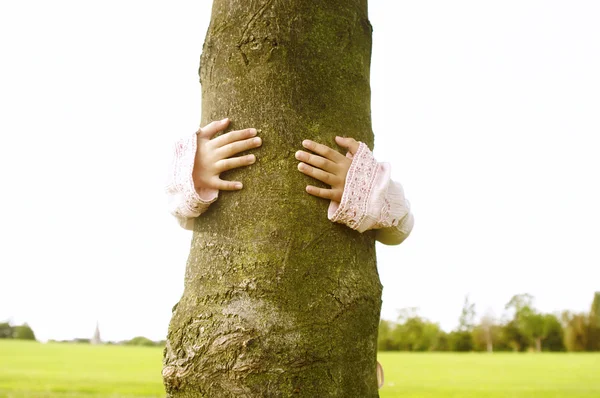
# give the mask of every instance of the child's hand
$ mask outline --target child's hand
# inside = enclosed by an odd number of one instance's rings
[[[352,162],[351,159],[324,145],[308,140],[304,140],[302,144],[306,148],[320,156],[301,151],[297,151],[295,157],[302,162],[298,164],[298,169],[303,173],[320,181],[331,186],[330,190],[316,187],[310,185],[306,187],[306,191],[310,194],[315,196],[340,202],[343,194],[346,178],[349,169]],[[352,138],[348,138],[336,137],[336,143],[340,146],[347,149],[353,156],[359,148],[359,143]]]
[[[262,143],[261,138],[255,137],[258,132],[254,128],[230,132],[213,139],[214,135],[227,128],[230,120],[226,118],[220,121],[215,121],[200,129],[197,135],[197,148],[192,176],[197,192],[201,189],[234,190],[242,189],[243,185],[238,181],[226,181],[219,178],[221,172],[252,164],[257,160],[253,154],[237,157],[232,156],[250,149],[259,147]]]

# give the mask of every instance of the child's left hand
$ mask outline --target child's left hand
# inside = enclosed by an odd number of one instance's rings
[[[310,194],[315,196],[340,202],[344,189],[347,174],[351,164],[352,160],[333,149],[321,144],[308,140],[304,140],[302,144],[305,148],[321,156],[302,151],[297,151],[295,157],[301,161],[298,165],[299,171],[324,183],[332,187],[329,189],[320,188],[310,185],[306,186],[306,191]],[[335,141],[339,146],[347,149],[353,156],[359,148],[359,143],[352,138],[335,137]]]

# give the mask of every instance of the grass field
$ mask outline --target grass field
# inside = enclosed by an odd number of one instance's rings
[[[420,397],[430,398],[437,397],[519,398],[523,397],[548,398],[588,397],[600,398],[600,354],[431,354],[381,353],[379,359],[384,366],[386,379],[380,394],[381,398]],[[162,350],[157,348],[52,344],[44,344],[5,340],[0,340],[0,397],[23,398],[48,398],[85,397],[89,398],[126,397],[164,397],[160,374]]]

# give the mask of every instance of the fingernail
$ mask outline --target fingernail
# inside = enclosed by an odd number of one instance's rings
[[[225,122],[229,120],[228,118],[225,118],[221,120],[221,122]]]
[[[249,155],[249,160],[252,165],[256,160],[256,159],[255,155]]]
[[[263,142],[262,141],[260,137],[258,137],[254,139],[253,142],[254,144],[259,145]]]
[[[296,159],[300,159],[302,154],[302,152],[301,151],[297,151],[295,154]]]
[[[304,147],[309,147],[307,146],[311,145],[311,141],[307,140],[304,140],[302,143]]]
[[[242,183],[237,182],[237,183],[234,184],[234,187],[237,189],[241,189],[243,187]]]
[[[303,167],[304,169],[304,165],[303,163],[299,163],[297,167],[298,169],[298,170],[302,171]]]
[[[251,129],[250,130],[250,134],[253,136],[257,134],[257,130],[253,128]]]

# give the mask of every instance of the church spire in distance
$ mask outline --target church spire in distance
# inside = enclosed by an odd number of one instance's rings
[[[96,327],[92,340],[91,339],[91,344],[95,345],[102,344],[102,341],[100,336],[99,325],[97,321]]]

